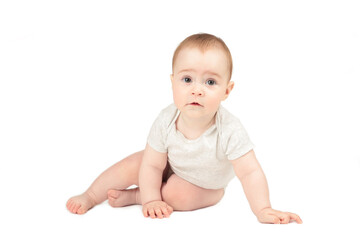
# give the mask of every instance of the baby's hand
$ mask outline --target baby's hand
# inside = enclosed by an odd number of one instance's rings
[[[287,212],[283,212],[275,210],[271,208],[265,208],[258,213],[257,217],[259,221],[259,222],[264,223],[284,224],[287,224],[292,220],[296,221],[299,224],[303,223],[299,216],[293,213]]]
[[[143,210],[142,210],[145,217],[149,217],[149,215],[152,219],[157,218],[161,219],[164,217],[168,218],[173,211],[173,208],[166,203],[167,202],[159,201],[153,201],[143,205]]]

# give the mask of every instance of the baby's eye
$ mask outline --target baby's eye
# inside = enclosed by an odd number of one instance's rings
[[[216,84],[215,80],[210,79],[206,81],[206,84],[209,85],[215,85]]]
[[[186,83],[191,83],[192,80],[190,79],[192,78],[186,77],[181,80],[184,81]]]

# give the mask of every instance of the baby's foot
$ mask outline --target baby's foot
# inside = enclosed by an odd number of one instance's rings
[[[66,205],[68,210],[73,213],[78,214],[82,214],[86,213],[89,209],[96,205],[96,202],[91,198],[89,194],[85,192],[86,193],[80,194],[82,195],[75,196],[69,199]]]
[[[122,207],[130,205],[138,204],[142,204],[140,202],[139,192],[139,188],[133,188],[135,189],[123,190],[113,190],[113,189],[108,191],[108,200],[109,204],[113,207]]]

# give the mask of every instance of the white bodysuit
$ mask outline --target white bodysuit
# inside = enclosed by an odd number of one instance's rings
[[[178,176],[200,187],[208,189],[218,189],[225,188],[230,181],[235,176],[231,162],[228,160],[234,160],[242,156],[254,148],[254,146],[239,120],[220,105],[216,115],[216,122],[198,138],[194,140],[190,140],[184,137],[182,133],[176,129],[176,121],[180,113],[174,103],[163,109],[153,124],[149,134],[147,142],[154,150],[164,153],[168,152],[168,161],[172,171]]]

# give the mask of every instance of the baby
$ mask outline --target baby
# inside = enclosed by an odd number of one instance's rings
[[[231,179],[236,175],[241,182],[252,211],[261,223],[277,223],[286,224],[292,221],[303,223],[299,216],[293,213],[277,211],[271,208],[267,181],[253,150],[254,146],[250,140],[245,130],[238,119],[221,106],[221,102],[227,99],[234,86],[234,82],[230,81],[232,72],[232,58],[229,50],[225,43],[218,37],[208,34],[195,34],[185,39],[176,49],[173,57],[171,78],[174,103],[163,110],[153,124],[148,137],[145,150],[132,154],[114,165],[101,174],[83,194],[70,198],[66,205],[68,210],[73,213],[84,214],[91,208],[107,199],[110,205],[114,207],[120,207],[137,204],[141,205],[144,217],[159,218],[169,217],[173,211],[190,211],[214,205],[220,201],[224,194],[224,190]],[[136,184],[138,188],[126,189]]]

